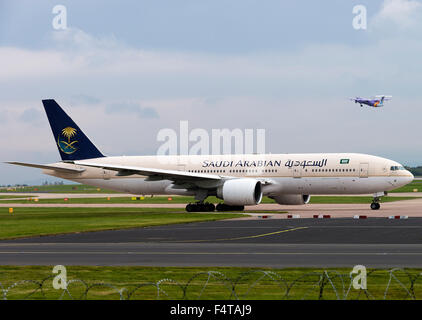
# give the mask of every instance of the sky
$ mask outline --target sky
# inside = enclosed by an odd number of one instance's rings
[[[178,132],[180,121],[188,120],[190,129],[201,128],[211,133],[212,129],[265,129],[265,150],[269,153],[345,152],[369,153],[398,161],[405,165],[422,165],[422,141],[420,137],[422,66],[422,0],[315,1],[309,0],[283,1],[221,0],[94,1],[12,1],[0,0],[0,184],[35,183],[45,179],[40,170],[16,167],[2,163],[6,161],[49,163],[61,160],[41,103],[42,99],[53,98],[61,105],[102,152],[107,155],[155,155],[162,144],[157,138],[159,131],[168,128]],[[361,108],[348,99],[357,96],[371,96],[379,94],[393,95],[393,99],[382,109]],[[355,5],[364,5],[367,13],[366,29],[354,29]],[[66,9],[66,29],[55,29],[53,7],[63,5]]]

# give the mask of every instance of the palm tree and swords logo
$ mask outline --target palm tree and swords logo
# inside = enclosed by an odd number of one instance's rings
[[[57,139],[60,150],[67,154],[71,154],[75,152],[78,148],[74,145],[78,142],[77,140],[71,141],[71,137],[72,139],[77,133],[77,129],[71,127],[67,127],[63,129],[62,128],[61,135],[68,139],[67,140],[60,140],[60,134]]]

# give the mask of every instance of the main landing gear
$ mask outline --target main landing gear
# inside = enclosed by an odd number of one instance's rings
[[[219,203],[216,207],[215,205],[211,203],[205,202],[203,201],[208,197],[208,193],[207,191],[202,189],[203,190],[198,190],[195,195],[195,199],[198,202],[194,203],[190,203],[186,205],[186,211],[189,212],[212,212],[216,210],[219,211],[242,211],[244,210],[244,206],[234,206],[223,203]]]
[[[196,203],[190,203],[187,205],[186,206],[186,211],[189,212],[211,212],[215,211],[215,205],[211,203],[205,202],[198,202]]]
[[[191,203],[187,205],[186,206],[186,211],[189,212],[212,212],[216,210],[221,212],[222,211],[242,211],[244,210],[244,206],[233,206],[222,203],[217,204],[217,206],[211,203],[205,202],[197,202],[195,203]]]
[[[218,203],[220,204],[217,204],[216,209],[218,211],[242,211],[244,210],[244,206],[233,206],[222,203]]]

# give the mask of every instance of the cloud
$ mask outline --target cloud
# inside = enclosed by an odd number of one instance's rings
[[[392,35],[392,34],[411,35],[420,34],[422,31],[422,2],[415,0],[384,0],[381,10],[374,16],[371,27],[377,31]],[[402,32],[406,30],[406,33]]]
[[[32,108],[28,108],[30,109],[25,109],[20,115],[18,119],[23,122],[28,123],[38,123],[42,118],[42,114],[38,109]]]
[[[92,50],[96,50],[100,48],[108,51],[121,49],[123,45],[122,43],[118,41],[114,35],[103,36],[99,37],[95,37],[89,34],[78,28],[72,27],[66,28],[68,29],[57,31],[53,31],[50,36],[54,43],[56,47],[62,50],[72,49],[73,51],[77,51],[88,52]]]
[[[404,39],[399,33],[389,34],[381,26],[395,18],[403,26],[408,21],[419,21],[420,5],[419,1],[387,0],[381,10],[374,18],[374,25],[379,27],[378,32],[373,32],[373,42],[358,46],[332,43],[322,44],[310,44],[294,51],[279,51],[250,54],[217,54],[147,50],[130,47],[120,42],[114,36],[98,38],[76,28],[63,31],[53,31],[54,47],[42,50],[34,50],[6,47],[0,47],[0,61],[7,61],[0,75],[0,84],[17,83],[30,85],[32,81],[41,81],[51,87],[51,91],[58,91],[57,86],[67,85],[74,90],[83,91],[89,86],[90,95],[70,93],[70,101],[76,104],[95,104],[101,101],[93,96],[101,96],[101,100],[107,100],[107,96],[116,98],[114,92],[121,95],[140,90],[143,96],[150,94],[161,97],[203,95],[212,96],[269,94],[282,95],[297,95],[304,91],[310,94],[319,92],[338,91],[333,88],[357,86],[359,81],[378,83],[380,79],[390,79],[393,73],[403,73],[405,69],[409,70],[419,58],[421,54],[420,33],[414,32],[413,37]],[[412,82],[420,78],[414,70],[410,70],[404,78]],[[397,17],[393,14],[397,7]],[[402,55],[406,58],[398,62]],[[393,74],[397,80],[399,74]]]
[[[100,99],[93,96],[88,95],[84,94],[77,94],[71,96],[69,102],[70,104],[75,106],[78,105],[88,105],[97,104],[101,102],[101,100]]]
[[[148,107],[142,107],[137,103],[125,102],[121,102],[123,103],[115,103],[108,105],[105,109],[106,113],[109,114],[134,114],[138,116],[140,118],[157,118],[159,117],[157,112],[154,108]]]

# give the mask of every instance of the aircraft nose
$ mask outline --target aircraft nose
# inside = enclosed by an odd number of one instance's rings
[[[409,183],[413,181],[414,180],[414,176],[410,171],[406,170],[406,177],[407,183]]]

